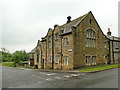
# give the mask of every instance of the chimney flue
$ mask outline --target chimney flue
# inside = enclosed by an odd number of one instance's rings
[[[68,20],[67,23],[71,22],[71,16],[68,16],[67,19]]]
[[[111,32],[109,27],[108,30],[107,35],[111,35]]]

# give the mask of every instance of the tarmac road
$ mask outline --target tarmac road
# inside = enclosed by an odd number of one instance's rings
[[[95,73],[81,73],[75,74],[69,73],[65,73],[41,72],[36,70],[28,69],[23,69],[10,67],[0,66],[1,69],[2,67],[2,88],[118,88],[118,68],[104,71],[99,72]]]

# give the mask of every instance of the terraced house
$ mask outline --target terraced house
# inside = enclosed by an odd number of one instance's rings
[[[76,19],[73,20],[72,21],[70,16],[67,17],[67,22],[64,24],[60,26],[58,25],[54,25],[54,29],[49,28],[49,29],[46,36],[41,38],[41,42],[39,39],[37,45],[30,53],[30,56],[29,61],[31,66],[35,65],[37,68],[48,69],[73,69],[78,68],[82,66],[87,66],[91,65],[104,64],[117,63],[120,55],[119,56],[120,52],[119,44],[120,46],[120,41],[118,37],[111,36],[110,28],[108,31],[107,36],[106,34],[105,36],[96,20],[91,11],[86,14]]]

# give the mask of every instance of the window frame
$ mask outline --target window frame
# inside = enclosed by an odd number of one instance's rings
[[[95,43],[96,45],[96,35],[94,30],[92,29],[87,29],[86,32],[86,41],[85,39],[86,43],[86,47],[96,47]]]

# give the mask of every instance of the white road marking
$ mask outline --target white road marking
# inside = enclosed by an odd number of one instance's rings
[[[50,78],[45,79],[48,81],[53,80]]]
[[[41,72],[39,73],[41,74],[45,74],[47,73]]]
[[[65,78],[69,78],[71,76],[64,76]]]
[[[44,79],[44,78],[38,76],[32,75],[32,76],[37,78]]]
[[[12,86],[8,87],[9,88],[16,88],[14,87],[10,87]]]
[[[55,77],[56,79],[60,79],[60,77]]]
[[[80,75],[78,74],[71,74],[71,76],[72,76],[76,77]]]
[[[49,74],[45,74],[50,76],[51,75],[55,75],[57,73],[51,73]]]

